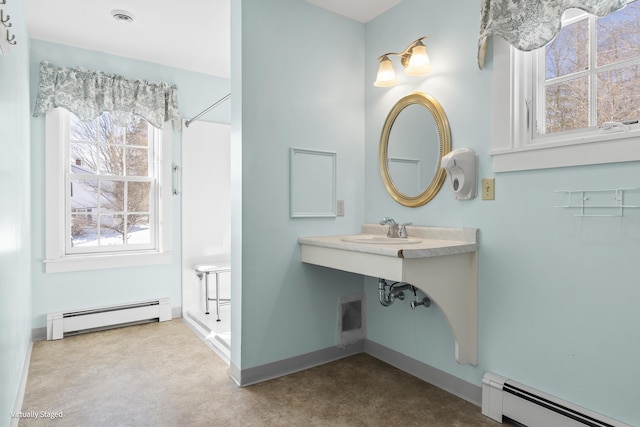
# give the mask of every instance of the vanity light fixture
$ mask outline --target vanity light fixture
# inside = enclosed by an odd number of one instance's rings
[[[392,52],[386,53],[378,57],[379,67],[376,80],[373,86],[380,87],[388,87],[393,86],[398,83],[394,69],[391,61],[388,55],[395,55],[401,57],[401,63],[405,69],[405,74],[412,76],[420,76],[428,74],[431,70],[431,63],[424,44],[421,41],[428,36],[424,36],[412,42],[402,53],[396,53]]]

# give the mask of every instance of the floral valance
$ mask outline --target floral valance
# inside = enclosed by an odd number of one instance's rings
[[[577,8],[598,16],[605,16],[625,6],[627,2],[626,0],[482,0],[480,34],[478,44],[478,64],[481,70],[485,62],[487,38],[492,35],[497,35],[503,38],[516,48],[525,51],[530,51],[546,45],[558,34],[561,28],[561,19],[564,12],[571,8]]]
[[[130,80],[121,76],[78,68],[57,67],[43,60],[40,65],[40,83],[33,116],[38,117],[57,107],[62,107],[72,112],[84,121],[93,120],[104,112],[110,112],[116,125],[125,126],[132,122],[135,115],[141,116],[156,128],[162,128],[165,121],[172,120],[174,129],[180,129],[180,117],[177,100],[177,87],[163,82],[158,83],[142,80]]]

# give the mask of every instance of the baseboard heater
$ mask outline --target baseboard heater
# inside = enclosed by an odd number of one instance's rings
[[[631,427],[627,425],[542,392],[493,373],[486,373],[483,378],[482,397],[482,414],[501,423],[504,417],[529,427],[545,426],[566,427]]]
[[[143,301],[114,306],[110,306],[65,312],[47,314],[47,340],[61,339],[65,336],[81,333],[118,327],[155,321],[165,321],[171,319],[171,313],[170,298],[160,298],[155,300]]]

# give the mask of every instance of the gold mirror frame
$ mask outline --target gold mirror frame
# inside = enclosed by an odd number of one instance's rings
[[[434,198],[441,188],[446,178],[446,173],[440,166],[442,157],[451,151],[451,134],[448,120],[442,107],[435,98],[420,92],[416,92],[401,98],[393,107],[387,117],[382,132],[379,147],[379,167],[384,185],[389,194],[399,203],[408,207],[418,207],[424,205]],[[437,164],[437,172],[426,189],[416,196],[407,196],[396,187],[391,177],[388,165],[388,147],[391,130],[399,114],[408,106],[414,104],[423,105],[432,115],[437,127],[439,139],[439,156]]]

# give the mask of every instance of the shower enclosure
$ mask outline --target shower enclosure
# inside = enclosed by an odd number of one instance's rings
[[[217,321],[215,302],[210,302],[210,314],[206,314],[206,302],[205,279],[197,276],[195,269],[197,265],[228,265],[230,261],[230,125],[199,121],[182,127],[182,162],[178,190],[181,198],[182,214],[182,289],[183,317],[225,361],[230,362],[230,304],[220,305],[220,321]],[[230,277],[232,272],[219,274],[220,295],[216,295],[215,274],[210,275],[209,286],[210,298],[230,299]]]

